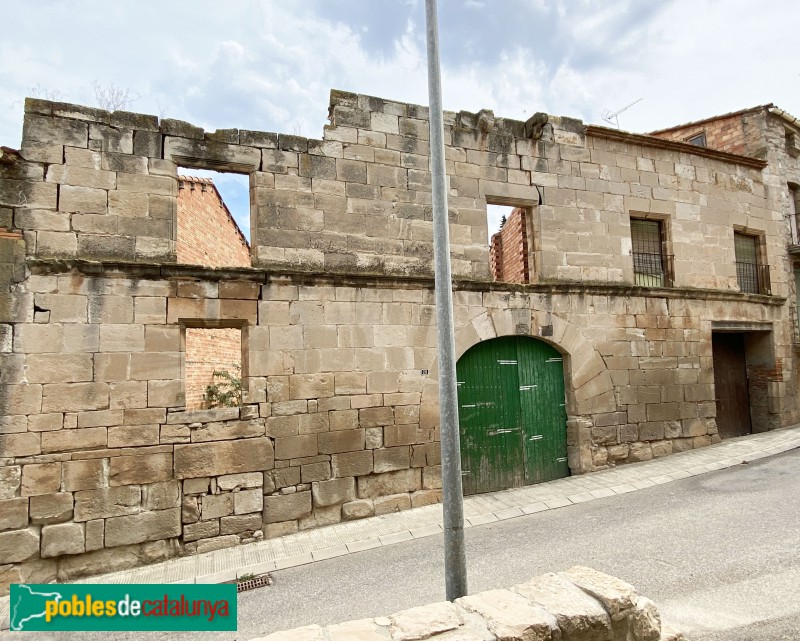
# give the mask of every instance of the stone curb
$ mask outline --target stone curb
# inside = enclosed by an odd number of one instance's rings
[[[295,567],[365,550],[442,534],[442,508],[437,504],[300,532],[282,537],[79,580],[74,583],[218,583],[235,580],[239,577]],[[631,492],[739,465],[745,460],[751,461],[771,456],[800,447],[800,424],[779,430],[727,440],[719,444],[617,468],[489,494],[472,496],[464,499],[465,529]],[[0,599],[0,630],[8,629],[8,596]]]

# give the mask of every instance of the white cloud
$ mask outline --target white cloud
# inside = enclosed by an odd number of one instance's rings
[[[387,24],[379,12],[327,15],[328,5],[254,1],[223,4],[209,0],[123,3],[77,0],[67,3],[39,0],[7,13],[0,58],[0,144],[18,145],[21,130],[22,98],[34,87],[62,93],[72,102],[92,103],[91,81],[123,87],[140,96],[130,109],[189,121],[209,129],[234,127],[280,131],[319,137],[326,120],[329,91],[332,87],[423,104],[428,101],[422,2],[393,5],[393,23]],[[667,2],[564,0],[556,5],[539,0],[463,4],[441,0],[439,17],[442,47],[444,105],[449,110],[492,108],[497,115],[524,119],[541,110],[602,124],[601,113],[620,108],[641,97],[645,99],[619,117],[622,128],[643,131],[772,101],[791,112],[800,113],[800,76],[795,66],[800,54],[791,0],[775,0],[765,12],[746,0],[674,0]]]

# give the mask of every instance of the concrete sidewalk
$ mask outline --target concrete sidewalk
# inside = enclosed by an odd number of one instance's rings
[[[77,583],[216,583],[230,581],[247,574],[258,574],[305,564],[365,550],[442,533],[442,505],[432,505],[400,512],[337,524],[250,544],[84,579]],[[536,485],[466,498],[464,504],[466,528],[638,490],[726,468],[800,447],[800,425],[780,430],[727,440],[718,444],[650,461],[627,465],[609,470],[561,479]],[[8,596],[0,600],[0,629],[8,629]]]

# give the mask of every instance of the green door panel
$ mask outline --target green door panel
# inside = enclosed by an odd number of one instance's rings
[[[473,346],[457,362],[458,395],[463,487],[466,494],[495,491],[559,478],[569,474],[566,459],[566,416],[564,404],[563,365],[561,355],[548,344],[528,337],[513,336],[495,339]]]

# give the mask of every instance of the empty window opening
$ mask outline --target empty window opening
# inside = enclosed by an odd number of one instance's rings
[[[656,220],[631,218],[631,235],[634,276],[634,284],[645,287],[667,287],[672,285],[672,257],[665,252],[665,237],[663,220]]]
[[[797,216],[800,216],[800,188],[798,185],[789,183],[788,187],[789,193],[789,218],[793,245],[800,245],[800,221]]]
[[[800,143],[797,136],[793,131],[785,130],[785,136],[786,148],[788,153],[793,156],[797,156],[800,152]]]
[[[692,145],[700,147],[707,147],[707,141],[705,132],[701,132],[686,139],[686,142]]]
[[[210,267],[250,267],[251,263],[249,239],[250,231],[249,177],[245,175],[186,168],[178,168],[177,229],[177,263]]]
[[[762,264],[759,237],[755,235],[738,232],[734,232],[734,244],[737,279],[741,291],[747,293],[769,293],[769,278],[768,265]]]
[[[185,401],[187,409],[199,409],[217,407],[234,407],[242,404],[242,329],[237,327],[214,328],[188,327],[185,330]]]
[[[490,269],[493,281],[512,283],[530,283],[530,250],[528,236],[528,226],[530,214],[528,208],[502,205],[496,205],[488,204],[487,208],[490,254]]]

